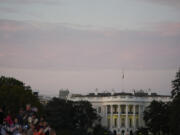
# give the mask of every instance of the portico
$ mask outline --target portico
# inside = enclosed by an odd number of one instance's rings
[[[136,131],[134,130],[140,126],[141,126],[140,121],[140,114],[141,110],[140,109],[140,105],[134,104],[111,104],[107,105],[104,105],[106,111],[105,112],[106,119],[107,123],[105,123],[105,126],[109,127],[110,129],[115,130],[118,132],[122,131],[123,130],[129,130]]]

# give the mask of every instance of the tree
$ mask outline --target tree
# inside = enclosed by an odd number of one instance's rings
[[[149,135],[148,132],[149,129],[147,128],[140,127],[142,128],[138,128],[136,132],[137,135]]]
[[[172,82],[172,89],[171,93],[173,98],[177,97],[176,96],[180,95],[180,67],[179,70],[176,74],[176,76],[174,80]]]
[[[56,98],[52,98],[54,99],[52,100],[47,104],[45,109],[46,111],[47,120],[50,124],[59,134],[64,135],[87,135],[88,133],[88,129],[94,127],[92,127],[94,122],[99,118],[92,106],[88,101],[77,101],[79,102],[68,101]]]
[[[144,114],[144,118],[146,125],[153,134],[156,135],[157,133],[161,134],[161,132],[165,135],[165,134],[169,134],[169,124],[168,126],[169,118],[168,114],[169,110],[169,103],[164,103],[160,101],[161,102],[157,101],[152,101],[150,105],[145,109]]]
[[[92,128],[93,123],[97,120],[98,122],[99,118],[97,114],[93,108],[92,107],[91,103],[87,101],[76,101],[78,102],[74,102],[73,106],[75,113],[74,118],[73,118],[76,125],[76,130],[77,128],[78,132],[83,132],[83,135],[87,134],[87,132],[88,128]]]
[[[180,112],[180,67],[179,70],[176,74],[175,80],[172,81],[172,90],[171,92],[173,99],[171,106],[170,120],[170,124],[169,124],[171,131],[172,135],[179,135],[180,131],[180,114],[179,116]]]
[[[168,134],[175,135],[179,135],[180,131],[180,92],[180,67],[179,70],[176,74],[175,78],[172,82],[172,89],[171,94],[172,98],[172,102],[166,103],[154,101],[147,107],[144,113],[144,119],[146,124],[150,131],[154,133],[154,134],[159,133],[159,135],[162,131],[163,135]]]
[[[37,107],[41,110],[42,108],[42,106],[39,101],[38,97],[34,95],[30,86],[24,86],[26,85],[22,82],[14,78],[1,76],[0,79],[0,106],[6,108],[6,111],[9,110],[14,113],[17,113],[21,107],[25,107],[27,103]]]
[[[58,132],[61,132],[62,135],[63,135],[62,132],[69,132],[68,131],[69,129],[70,133],[69,133],[70,135],[73,129],[74,131],[74,127],[73,118],[72,120],[74,113],[74,112],[73,108],[72,103],[71,101],[67,101],[67,102],[64,100],[62,100],[58,98],[54,98],[46,105],[45,110],[46,114],[46,118],[48,122],[52,127],[53,128]]]
[[[91,135],[112,135],[111,131],[110,130],[106,128],[101,125],[99,125],[99,124],[95,126],[93,130],[93,134]]]
[[[170,120],[169,124],[172,135],[179,135],[180,131],[180,114],[179,116],[180,112],[180,95],[177,95],[179,96],[175,96],[177,97],[172,101],[170,113]]]

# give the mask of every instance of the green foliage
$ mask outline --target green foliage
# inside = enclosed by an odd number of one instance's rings
[[[25,107],[26,104],[32,104],[30,105],[38,107],[38,109],[42,110],[42,106],[39,101],[37,97],[34,95],[33,94],[31,89],[30,86],[25,86],[23,82],[20,81],[15,79],[16,78],[11,78],[2,76],[1,78],[0,76],[0,106],[6,108],[6,110],[9,110],[14,113],[17,113],[21,107]]]
[[[170,120],[169,124],[171,131],[172,135],[179,135],[180,133],[180,95],[179,95],[177,96],[176,97],[172,102],[171,107]]]
[[[177,97],[176,96],[180,95],[180,67],[179,70],[176,74],[176,76],[174,80],[172,82],[172,89],[171,93],[173,98]]]
[[[60,134],[69,135],[87,135],[88,133],[88,129],[91,128],[92,128],[94,122],[99,119],[99,118],[92,106],[89,102],[85,101],[81,101],[75,102],[63,100],[57,98],[53,98],[53,100],[49,102],[46,106],[46,108],[47,120],[52,127]]]
[[[176,74],[176,76],[174,80],[172,82],[172,92],[171,92],[173,99],[171,106],[170,122],[169,123],[172,135],[179,135],[180,133],[180,114],[179,116],[180,112],[180,67],[179,70]]]
[[[53,100],[48,103],[45,108],[47,118],[46,116],[46,118],[47,120],[54,129],[59,130],[68,129],[66,128],[72,127],[68,130],[72,130],[73,128],[72,117],[74,112],[71,101],[67,101],[67,103],[65,100],[61,100],[57,98],[53,98]]]
[[[149,129],[147,128],[138,128],[136,132],[136,135],[149,135]]]
[[[165,134],[167,133],[168,135],[169,131],[169,124],[168,126],[169,118],[169,109],[170,103],[166,103],[159,101],[152,101],[150,105],[148,106],[144,112],[144,119],[147,126],[151,132],[155,134],[157,133],[161,133],[161,132]]]
[[[172,90],[171,92],[173,100],[169,103],[165,103],[156,101],[153,101],[146,109],[144,113],[144,118],[146,125],[153,134],[160,133],[158,134],[169,135],[179,135],[180,133],[180,94],[180,67],[179,70],[176,74],[175,78],[172,82]]]
[[[101,125],[97,125],[94,127],[93,134],[94,135],[111,135],[112,133],[106,128],[101,126]]]

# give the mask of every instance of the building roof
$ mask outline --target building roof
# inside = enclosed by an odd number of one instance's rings
[[[170,97],[170,95],[160,95],[156,93],[151,93],[145,92],[141,90],[139,91],[134,91],[134,93],[122,92],[118,92],[118,93],[116,92],[112,93],[108,92],[94,93],[90,93],[85,95],[79,94],[72,94],[72,97],[102,97],[117,96],[128,96],[143,97]]]

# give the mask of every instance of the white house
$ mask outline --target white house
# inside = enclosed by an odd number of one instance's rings
[[[92,103],[92,107],[96,109],[98,114],[102,117],[101,122],[102,125],[108,128],[112,131],[122,135],[123,134],[125,135],[130,133],[131,132],[135,132],[138,127],[144,127],[145,125],[144,121],[143,120],[143,111],[144,111],[146,106],[147,106],[154,100],[160,101],[167,102],[171,100],[170,96],[157,95],[156,93],[149,93],[149,94],[142,91],[138,91],[140,92],[128,93],[95,93],[91,93],[87,95],[74,94],[74,95],[69,96],[69,100],[78,101],[82,100],[86,100]]]

